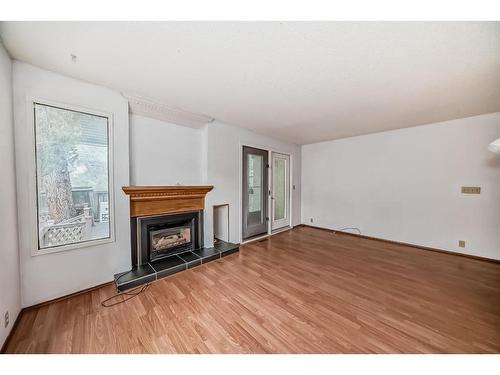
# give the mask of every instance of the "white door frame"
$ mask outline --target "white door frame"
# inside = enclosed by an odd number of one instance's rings
[[[272,151],[271,155],[270,166],[270,171],[271,177],[270,181],[271,203],[271,211],[270,215],[271,225],[271,231],[275,231],[290,226],[291,221],[290,214],[291,199],[290,198],[291,194],[290,165],[290,156],[291,155]],[[275,157],[284,160],[286,164],[285,175],[285,217],[277,221],[274,216],[275,212],[275,205],[276,201],[274,197],[274,183],[275,185],[274,176],[274,166]]]
[[[265,145],[252,142],[239,141],[239,159],[238,163],[239,177],[239,216],[238,220],[239,234],[239,243],[243,243],[243,232],[242,228],[243,220],[242,216],[243,214],[243,207],[242,203],[243,197],[243,162],[242,164],[243,156],[243,145],[268,151],[268,161],[271,160],[272,152],[273,152],[290,156],[289,189],[290,192],[288,202],[289,200],[289,205],[290,227],[293,220],[293,208],[292,204],[293,200],[292,192],[293,192],[292,186],[293,176],[293,168],[294,162],[292,154],[278,149],[271,148]],[[268,223],[268,232],[261,237],[265,237],[272,234],[272,226],[271,228],[272,221],[270,216]],[[272,177],[271,172],[271,168],[268,168],[268,190],[270,190],[270,183]],[[268,207],[271,207],[271,198],[268,193]],[[256,238],[252,238],[250,241],[254,241]]]

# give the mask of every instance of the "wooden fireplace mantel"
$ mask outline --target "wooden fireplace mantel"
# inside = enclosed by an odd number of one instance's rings
[[[204,209],[204,202],[206,194],[213,189],[213,186],[205,185],[176,185],[174,186],[125,186],[121,188],[130,198],[130,217],[136,217],[169,213],[174,213],[200,210]]]

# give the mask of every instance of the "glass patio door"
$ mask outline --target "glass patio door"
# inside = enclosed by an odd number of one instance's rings
[[[268,233],[268,152],[264,150],[243,146],[243,182],[242,223],[242,228],[243,240]]]
[[[271,192],[272,208],[272,230],[274,230],[286,227],[290,225],[290,157],[289,155],[272,152],[272,188]]]

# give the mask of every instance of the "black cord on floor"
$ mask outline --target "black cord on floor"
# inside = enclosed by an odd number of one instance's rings
[[[139,286],[131,290],[124,292],[120,292],[102,301],[101,302],[101,306],[106,307],[111,307],[127,301],[133,298],[142,293],[148,289],[150,285],[150,283],[148,283],[142,286]],[[114,299],[123,296],[128,296],[116,302],[110,303],[108,305],[108,302],[113,300]]]
[[[115,295],[108,298],[101,302],[102,307],[110,307],[125,302],[142,293],[150,286],[150,283],[148,283],[143,286],[140,286],[126,292],[119,292]],[[121,275],[117,277],[115,281],[115,285],[117,285],[119,280],[123,277],[131,273],[134,270],[130,270],[121,274]],[[109,304],[107,304],[107,302],[115,298],[117,298],[124,295],[129,297],[121,300],[120,301]],[[140,289],[139,291],[135,293],[131,293],[131,291],[133,291],[137,290]],[[190,251],[195,251],[201,249],[201,247],[198,248]]]

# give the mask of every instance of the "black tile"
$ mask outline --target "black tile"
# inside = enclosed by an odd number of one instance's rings
[[[200,257],[192,252],[185,252],[177,255],[182,258],[185,262],[190,262],[195,261],[200,259]]]
[[[182,266],[174,267],[161,271],[157,272],[157,279],[172,275],[179,272],[184,271],[187,269],[187,265],[185,262]]]
[[[234,247],[236,248],[229,248],[224,251],[221,252],[221,256],[223,257],[239,251],[239,247]]]
[[[148,264],[144,265],[135,267],[131,270],[123,273],[117,274],[114,276],[115,282],[117,289],[121,291],[154,281],[156,278],[156,273],[153,268]]]
[[[220,240],[215,243],[214,244],[214,248],[219,251],[221,252],[221,256],[225,256],[236,252],[239,251],[239,245],[237,244],[231,243],[224,241]]]
[[[143,285],[156,281],[156,274],[153,276],[149,276],[129,281],[125,283],[121,283],[116,285],[117,290],[121,292]]]
[[[156,270],[158,278],[170,275],[177,272],[187,269],[186,262],[176,255],[164,258],[151,263],[151,266]]]
[[[197,255],[191,252],[184,252],[186,253],[178,254],[179,258],[180,257],[187,263],[187,267],[190,268],[201,264],[201,258]]]
[[[232,243],[220,240],[218,240],[218,241],[214,243],[214,248],[219,251],[223,253],[229,251],[234,252],[233,250],[239,251],[239,245],[237,244]]]
[[[184,265],[185,263],[179,256],[175,255],[167,257],[166,257],[155,261],[150,263],[153,268],[158,272],[167,269],[181,265]]]
[[[197,261],[192,261],[194,262],[187,263],[187,267],[188,269],[198,266],[202,264],[202,259],[198,259]]]
[[[221,254],[219,251],[213,248],[203,248],[198,250],[196,250],[192,252],[201,258],[202,258],[202,263],[205,263],[211,260],[217,259],[220,258]]]

